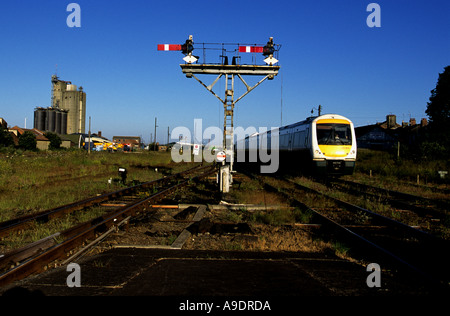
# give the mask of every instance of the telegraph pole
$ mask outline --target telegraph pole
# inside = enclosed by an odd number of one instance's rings
[[[167,148],[169,146],[170,140],[170,129],[168,125],[167,134]]]
[[[89,133],[88,131],[89,137],[88,150],[88,154],[90,154],[91,150],[91,116],[89,116]]]
[[[154,151],[156,151],[156,135],[157,121],[157,117],[155,117],[155,121],[154,136]]]

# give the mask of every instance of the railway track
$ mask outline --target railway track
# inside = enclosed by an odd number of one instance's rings
[[[144,183],[106,194],[34,214],[10,220],[6,222],[0,223],[0,235],[4,236],[25,229],[33,222],[46,222],[53,218],[60,217],[75,211],[98,206],[104,203],[107,207],[103,215],[51,235],[22,247],[0,255],[0,287],[44,270],[50,264],[58,260],[66,262],[73,257],[67,257],[77,249],[81,252],[87,248],[79,249],[83,245],[90,246],[97,243],[119,227],[127,224],[130,219],[137,214],[144,211],[173,192],[189,185],[192,179],[205,177],[214,173],[215,169],[212,165],[202,167],[195,167],[186,171],[161,179]],[[147,192],[139,196],[138,192]]]
[[[0,237],[4,237],[11,233],[27,228],[33,222],[45,223],[52,219],[61,217],[73,212],[106,202],[115,201],[120,203],[121,198],[126,200],[127,197],[140,191],[148,191],[159,186],[166,185],[170,183],[184,178],[195,172],[201,167],[197,166],[186,171],[160,179],[135,185],[116,191],[93,197],[51,209],[19,217],[9,220],[0,223]]]
[[[445,254],[449,246],[448,242],[399,222],[354,205],[301,185],[295,182],[284,179],[263,177],[249,174],[249,176],[257,178],[266,190],[279,194],[289,201],[291,205],[313,214],[311,222],[317,223],[319,227],[315,233],[326,239],[343,242],[350,247],[351,256],[368,263],[377,263],[383,268],[415,286],[421,285],[447,291],[450,279],[450,275],[448,271],[448,260]],[[320,199],[332,200],[333,206],[316,209],[301,202],[306,194],[315,195]]]
[[[440,221],[447,221],[449,217],[448,211],[450,208],[450,203],[448,200],[440,199],[433,199],[401,192],[382,188],[356,182],[336,178],[331,180],[332,184],[339,187],[340,190],[345,191],[351,194],[359,196],[363,195],[369,197],[374,197],[377,199],[381,198],[383,202],[391,205],[391,206],[412,211],[423,217],[428,217]]]

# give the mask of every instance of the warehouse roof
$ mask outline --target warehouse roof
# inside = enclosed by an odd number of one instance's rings
[[[17,136],[21,135],[27,131],[29,131],[33,133],[36,137],[36,140],[39,141],[50,141],[45,137],[43,132],[37,129],[33,128],[34,129],[29,129],[21,128],[17,126],[15,126],[11,128],[10,127],[9,131],[14,133]]]

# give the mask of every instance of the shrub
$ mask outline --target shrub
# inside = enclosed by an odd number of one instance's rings
[[[36,151],[37,141],[35,136],[32,132],[28,131],[25,131],[19,138],[19,147],[26,150]]]
[[[50,150],[59,149],[62,142],[60,138],[57,134],[50,132],[48,132],[43,135],[50,141],[49,148]]]
[[[0,127],[0,147],[6,147],[13,146],[14,144],[13,139],[10,133],[1,126]]]

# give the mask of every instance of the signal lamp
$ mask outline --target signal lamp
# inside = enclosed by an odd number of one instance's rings
[[[185,44],[182,44],[181,47],[182,53],[186,55],[190,54],[194,50],[193,43],[193,39],[192,35],[190,35],[188,40],[186,40]]]
[[[187,44],[182,44],[181,47],[182,53],[187,55],[187,54],[191,53],[194,49],[192,44],[191,44],[185,43]]]
[[[127,170],[124,168],[119,168],[118,171],[118,173],[122,180],[122,183],[125,185],[127,177]]]
[[[269,41],[267,43],[263,48],[263,55],[265,56],[269,56],[274,54],[275,50],[273,42],[273,37],[270,37]]]

